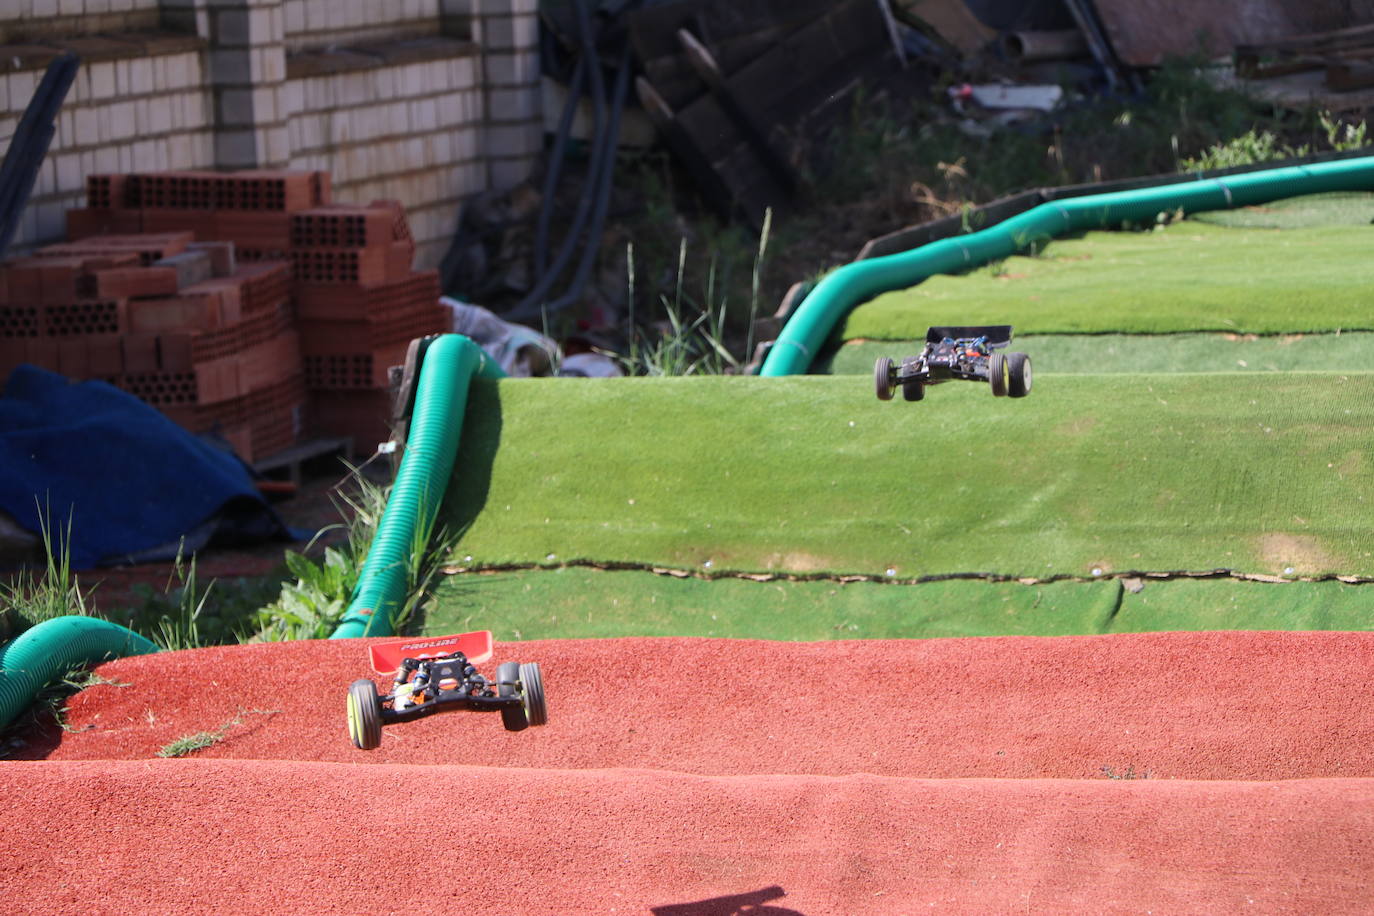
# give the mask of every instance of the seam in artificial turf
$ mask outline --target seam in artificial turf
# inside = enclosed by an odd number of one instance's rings
[[[1374,584],[1374,576],[1332,574],[1316,576],[1280,576],[1220,568],[1208,570],[1142,571],[1135,570],[1105,571],[1099,576],[1080,576],[1065,574],[1041,577],[1030,577],[981,572],[955,572],[912,577],[894,577],[866,574],[788,573],[763,573],[729,570],[709,572],[637,563],[580,561],[573,560],[555,564],[541,563],[486,565],[478,567],[446,566],[440,570],[445,575],[473,574],[490,575],[528,571],[556,571],[562,569],[580,568],[607,571],[636,571],[674,578],[694,578],[704,580],[740,579],[759,582],[811,582],[826,581],[842,584],[865,582],[895,585],[911,585],[958,580],[1013,583],[1034,585],[1064,582],[1098,582],[1112,580],[1148,579],[1154,581],[1189,579],[1226,579],[1272,584],[1307,582],[1338,582],[1349,585]]]

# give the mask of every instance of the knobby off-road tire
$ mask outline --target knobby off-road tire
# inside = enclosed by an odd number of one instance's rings
[[[380,744],[382,724],[381,719],[381,703],[375,683],[369,679],[358,679],[349,686],[347,705],[348,727],[350,737],[355,747],[366,750],[376,749]]]
[[[498,666],[496,676],[498,697],[511,697],[518,696],[518,682],[520,678],[520,664],[516,662],[505,662]],[[530,725],[524,706],[514,706],[500,708],[503,727],[509,731],[522,731]]]
[[[538,663],[524,663],[519,666],[519,670],[525,714],[529,725],[540,726],[547,724],[547,712],[541,672]]]
[[[875,364],[874,375],[875,391],[879,400],[886,401],[893,399],[894,387],[892,379],[893,373],[893,360],[889,357],[880,357]]]
[[[1009,385],[1007,356],[999,352],[993,352],[989,358],[989,381],[992,393],[996,397],[1002,397],[1008,394]]]
[[[1026,354],[1017,352],[1008,354],[1007,359],[1008,386],[1007,393],[1010,397],[1017,398],[1025,397],[1030,393],[1032,385],[1032,371],[1030,358]]]
[[[899,376],[908,376],[900,382],[904,400],[911,402],[923,400],[925,383],[922,379],[909,377],[918,373],[921,368],[921,362],[919,356],[903,359]]]

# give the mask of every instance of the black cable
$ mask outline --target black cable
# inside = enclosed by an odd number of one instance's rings
[[[583,55],[577,61],[569,82],[566,99],[550,150],[550,158],[543,185],[540,209],[537,222],[534,246],[535,277],[542,276],[548,265],[548,239],[557,185],[561,175],[567,140],[587,75],[587,58]]]
[[[587,233],[586,243],[573,281],[564,294],[543,308],[547,314],[557,313],[579,301],[590,277],[593,266],[600,249],[600,240],[608,210],[617,155],[616,140],[627,94],[632,63],[629,46],[624,49],[615,85],[610,120],[607,131],[611,139],[604,152],[602,162],[597,164],[597,198],[591,227]]]
[[[4,256],[11,243],[51,142],[56,132],[55,121],[81,62],[75,54],[66,51],[51,62],[20,120],[0,169],[0,259]]]
[[[516,315],[528,317],[539,314],[539,307],[572,258],[576,245],[593,207],[595,164],[600,161],[605,143],[615,144],[615,138],[607,136],[604,126],[605,89],[596,50],[595,38],[586,8],[582,0],[573,0],[583,47],[582,51],[591,75],[592,96],[595,109],[593,143],[590,156],[592,171],[584,185],[572,222],[551,266],[536,281],[534,286],[519,303],[501,316],[508,319]]]

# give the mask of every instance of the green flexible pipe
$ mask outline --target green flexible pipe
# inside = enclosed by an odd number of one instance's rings
[[[94,617],[64,616],[42,622],[0,648],[0,728],[7,726],[32,703],[43,688],[77,667],[124,656],[146,654],[159,651],[155,644],[125,627]]]
[[[408,567],[412,553],[425,547],[416,540],[428,536],[443,498],[457,452],[470,381],[475,377],[494,379],[506,375],[495,361],[466,336],[450,334],[433,341],[423,353],[406,446],[393,488],[375,534],[347,612],[331,638],[392,635],[394,616],[406,596]]]
[[[911,286],[932,275],[967,269],[1012,255],[1034,242],[1046,240],[1066,232],[1119,226],[1123,223],[1153,221],[1157,213],[1182,209],[1186,213],[1254,205],[1303,194],[1374,189],[1374,156],[1279,168],[1218,178],[1183,182],[1146,189],[1085,196],[1046,203],[982,231],[936,241],[913,250],[844,265],[821,280],[789,319],[764,360],[761,376],[804,374],[838,322],[856,306],[877,294]]]

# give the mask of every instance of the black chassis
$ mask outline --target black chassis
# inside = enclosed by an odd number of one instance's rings
[[[898,365],[889,357],[878,358],[874,375],[877,398],[888,401],[899,388],[906,401],[922,401],[926,386],[953,380],[988,382],[995,396],[1025,397],[1031,389],[1031,369],[1029,356],[1022,353],[996,353],[1009,344],[1012,336],[1012,325],[992,326],[936,326],[928,329],[925,346],[920,354],[903,358]]]
[[[1012,325],[996,326],[932,327],[928,329],[925,347],[920,355],[903,359],[897,369],[895,380],[898,384],[910,380],[919,380],[926,384],[934,384],[953,379],[988,382],[990,378],[989,363],[993,350],[1004,348],[1010,344],[1012,336]]]
[[[421,660],[406,658],[397,670],[391,693],[380,698],[382,725],[413,721],[433,714],[460,709],[483,709],[524,708],[520,695],[502,697],[496,695],[490,682],[476,671],[462,652],[456,652],[447,656]],[[396,699],[407,686],[411,688],[405,694],[409,701],[399,710],[395,708]]]

